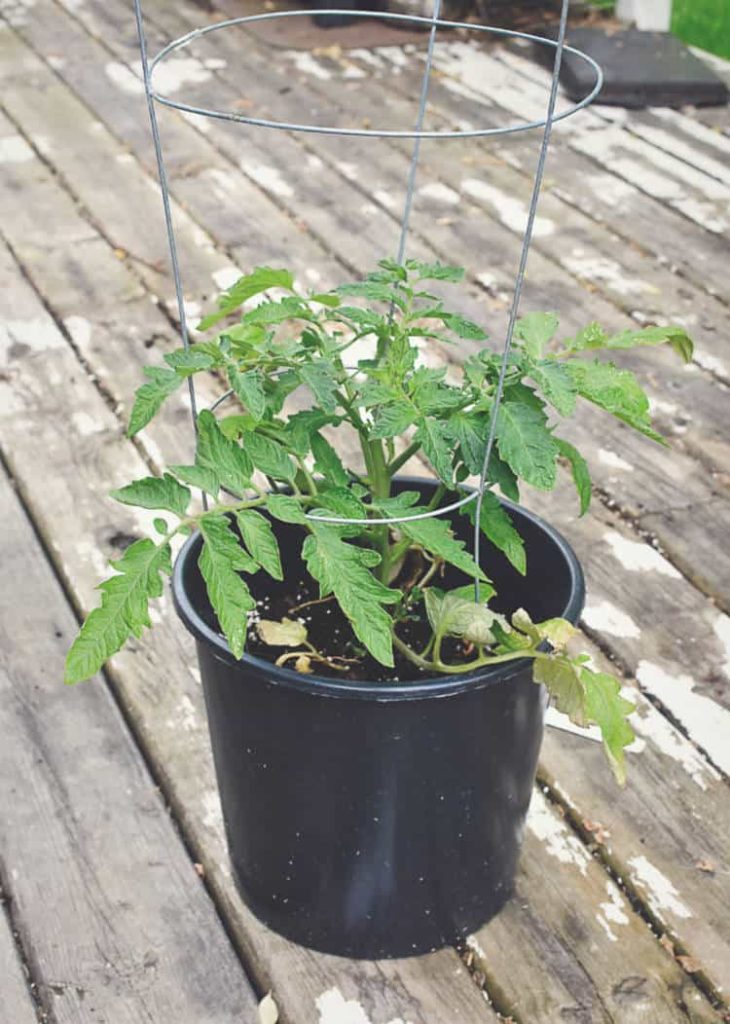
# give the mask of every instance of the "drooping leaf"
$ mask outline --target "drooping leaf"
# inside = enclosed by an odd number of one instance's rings
[[[590,717],[587,706],[586,686],[582,674],[581,666],[559,655],[550,655],[534,659],[533,675],[536,682],[545,685],[557,709],[567,715],[573,723],[586,729],[590,723]]]
[[[334,413],[337,407],[335,369],[332,364],[321,358],[314,362],[307,363],[301,366],[299,372],[303,382],[310,388],[324,412],[329,414]]]
[[[254,421],[259,422],[264,416],[266,409],[266,396],[262,377],[259,371],[253,370],[242,373],[236,367],[231,365],[228,370],[228,376],[231,387]]]
[[[307,627],[298,621],[284,618],[280,622],[262,619],[257,622],[256,626],[258,634],[266,645],[284,647],[297,647],[307,640]]]
[[[538,489],[550,490],[554,487],[556,479],[556,458],[559,451],[547,424],[543,411],[520,401],[504,401],[500,409],[497,419],[497,444],[500,456],[512,469],[517,476]]]
[[[492,611],[483,603],[475,603],[473,594],[466,596],[462,587],[458,592],[450,591],[445,593],[433,587],[429,587],[424,592],[424,600],[429,621],[435,635],[460,637],[469,642],[480,645],[492,645],[496,638],[492,626],[502,618],[499,614]]]
[[[251,573],[258,571],[258,565],[243,549],[231,528],[228,518],[220,515],[202,516],[199,523],[204,542],[198,563],[211,604],[234,657],[240,659],[244,651],[249,611],[255,609],[255,602],[246,584],[239,574],[240,570]]]
[[[580,516],[585,515],[590,505],[592,493],[592,482],[587,462],[574,446],[563,439],[555,437],[555,441],[560,455],[567,460],[570,466],[572,477],[580,500]]]
[[[483,495],[480,520],[481,531],[498,549],[502,551],[518,572],[524,575],[526,571],[526,557],[523,539],[513,525],[509,514],[493,492],[486,490]],[[466,514],[473,525],[476,518],[477,501],[475,500],[461,508],[462,514]]]
[[[276,480],[291,482],[296,474],[296,469],[291,459],[283,446],[276,441],[257,432],[247,432],[242,435],[242,442],[248,455],[256,468],[266,475]]]
[[[146,477],[111,492],[111,496],[120,503],[150,509],[171,511],[181,518],[184,517],[191,499],[191,493],[189,489],[181,484],[170,474],[166,473],[161,477]]]
[[[572,638],[578,634],[578,629],[567,620],[562,618],[551,618],[535,624],[525,609],[519,609],[512,615],[512,623],[513,627],[526,635],[536,644],[547,642],[556,650],[562,650]]]
[[[533,312],[525,315],[518,320],[515,326],[514,337],[522,342],[522,347],[532,359],[541,359],[548,344],[555,334],[558,326],[558,316],[554,313]]]
[[[299,502],[294,498],[288,495],[282,494],[268,494],[266,502],[267,508],[273,517],[283,522],[293,524],[305,524],[307,520]]]
[[[188,466],[184,465],[171,465],[168,470],[181,481],[205,492],[215,498],[218,494],[220,489],[220,483],[214,471],[208,468],[197,465]]]
[[[235,494],[242,495],[250,487],[253,465],[248,455],[239,444],[225,436],[220,429],[213,414],[204,409],[198,416],[198,433],[196,453],[196,464],[214,472],[221,484]]]
[[[622,786],[626,780],[624,749],[634,741],[635,735],[626,717],[636,710],[635,705],[621,696],[619,682],[610,675],[583,667],[580,671],[586,694],[586,706],[591,721],[598,725],[601,731],[604,749],[617,782]]]
[[[302,554],[310,573],[320,583],[320,596],[326,596],[333,593],[358,638],[378,662],[389,667],[393,667],[392,636],[392,619],[382,605],[397,603],[400,593],[385,586],[369,571],[379,560],[379,556],[371,550],[355,546],[342,539],[336,529],[316,523],[311,523],[312,534],[305,539]]]
[[[452,458],[452,446],[446,425],[433,417],[424,417],[420,422],[413,439],[421,444],[423,451],[441,480],[450,485],[453,477]]]
[[[256,267],[253,272],[238,279],[219,299],[217,311],[205,317],[198,325],[197,330],[205,331],[238,308],[251,298],[268,290],[276,287],[293,290],[293,277],[290,271],[283,269],[277,269],[266,267]]]
[[[643,346],[654,346],[666,343],[687,363],[692,359],[694,347],[693,342],[683,327],[673,325],[665,326],[649,326],[635,331],[629,330],[610,336],[596,323],[592,323],[574,338],[565,343],[565,351],[580,351],[602,349],[620,350]]]
[[[134,436],[148,424],[156,414],[166,399],[179,388],[185,378],[173,370],[160,367],[145,367],[143,371],[148,380],[137,389],[127,431],[128,438]]]
[[[326,481],[337,487],[347,487],[349,476],[342,463],[338,454],[329,442],[320,433],[315,433],[312,437],[311,442],[312,452],[315,460],[314,467],[315,471],[324,477]]]
[[[575,360],[566,361],[565,365],[569,368],[579,394],[658,443],[666,444],[665,439],[652,429],[650,416],[648,399],[635,376],[630,370],[620,369],[610,362]]]
[[[447,518],[432,517],[425,519],[405,519],[398,524],[398,530],[415,543],[421,546],[432,555],[442,559],[471,577],[487,581],[488,579],[468,552],[464,541],[460,540],[455,536]],[[373,501],[374,506],[386,516],[399,514],[392,500]],[[428,510],[424,508],[410,506],[406,512],[410,516]]]
[[[254,509],[236,511],[236,520],[246,548],[255,561],[270,575],[275,579],[282,580],[283,576],[278,543],[272,529],[270,521]]]
[[[518,481],[514,472],[508,464],[502,460],[495,446],[491,451],[488,469],[488,482],[496,484],[501,490],[505,497],[515,502],[519,502],[520,495]]]
[[[165,543],[158,546],[145,537],[129,546],[121,558],[111,563],[118,573],[102,583],[99,588],[102,592],[101,605],[92,611],[84,623],[67,656],[65,670],[65,681],[71,685],[96,674],[109,657],[118,652],[130,636],[139,637],[145,627],[150,626],[148,603],[150,599],[160,597],[163,591],[161,574],[169,574],[172,570],[170,545]]]

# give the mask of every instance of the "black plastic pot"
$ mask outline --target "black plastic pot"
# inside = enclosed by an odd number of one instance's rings
[[[306,946],[338,955],[374,958],[424,953],[465,937],[492,917],[509,898],[542,737],[544,707],[543,692],[532,680],[530,663],[518,661],[459,676],[426,678],[410,683],[357,682],[303,675],[248,655],[236,662],[218,631],[197,566],[201,540],[196,534],[187,541],[176,562],[172,589],[177,610],[196,640],[230,854],[240,891],[252,911],[271,928]],[[484,551],[484,567],[499,589],[498,607],[507,612],[524,606],[536,620],[559,615],[576,622],[584,600],[584,580],[577,558],[563,538],[539,518],[518,507],[507,506],[526,543],[529,572],[523,579],[490,544]],[[276,524],[285,567],[291,578],[300,568],[301,529]],[[431,495],[431,482],[407,480],[397,484]],[[457,515],[456,532],[468,537],[468,520]],[[272,590],[279,585],[260,574],[259,585]]]

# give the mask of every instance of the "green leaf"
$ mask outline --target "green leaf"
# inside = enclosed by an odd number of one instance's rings
[[[374,422],[370,436],[374,439],[380,439],[399,436],[414,423],[414,408],[407,400],[402,399],[379,406],[374,415]]]
[[[205,331],[225,317],[236,310],[249,299],[271,288],[278,287],[292,291],[293,287],[293,277],[290,271],[283,269],[275,269],[267,267],[256,267],[253,272],[238,279],[219,299],[217,312],[210,314],[199,323],[197,329],[201,331]]]
[[[637,430],[646,436],[662,444],[668,443],[651,426],[648,399],[634,374],[627,370],[617,368],[614,364],[598,361],[570,360],[563,364],[569,367],[579,394]]]
[[[456,636],[479,645],[492,645],[496,639],[493,627],[502,617],[488,608],[485,604],[475,602],[472,588],[462,588],[457,591],[441,592],[437,588],[429,587],[424,592],[424,598],[428,619],[436,636]],[[464,594],[467,589],[472,593]]]
[[[486,332],[477,324],[458,314],[450,313],[440,313],[436,316],[443,322],[445,326],[459,337],[468,340],[485,340],[488,336]]]
[[[464,269],[460,267],[441,264],[440,262],[430,263],[410,259],[406,261],[406,269],[416,274],[419,280],[438,280],[458,283],[464,278]]]
[[[377,579],[369,569],[380,559],[375,552],[353,545],[342,539],[335,529],[316,523],[311,523],[312,534],[305,539],[302,554],[310,573],[320,583],[320,595],[324,597],[333,593],[358,638],[378,662],[391,668],[394,664],[392,648],[392,619],[382,605],[398,603],[400,592],[388,588]]]
[[[388,303],[393,303],[403,309],[403,299],[390,284],[367,280],[340,286],[336,290],[339,295],[361,297],[373,301],[378,301]]]
[[[546,347],[557,331],[559,321],[556,313],[547,313],[535,312],[526,315],[519,319],[515,326],[514,336],[522,342],[522,346],[527,354],[533,359],[540,359]]]
[[[337,518],[367,519],[367,508],[352,491],[344,487],[336,487],[319,493],[317,499],[321,507],[317,512],[332,512]],[[358,535],[361,530],[357,529]]]
[[[538,489],[551,491],[556,481],[556,459],[558,451],[556,443],[547,427],[546,417],[542,411],[521,401],[505,401],[500,408],[497,423],[497,443],[500,456],[512,469],[516,475]]]
[[[285,427],[286,442],[291,451],[302,459],[310,452],[312,435],[326,425],[338,423],[337,419],[317,409],[300,411],[289,418]]]
[[[252,509],[236,511],[236,520],[246,548],[253,558],[269,575],[278,580],[282,580],[283,576],[278,543],[272,529],[270,521],[258,512]]]
[[[202,370],[210,369],[219,361],[221,354],[216,345],[218,359],[209,350],[207,342],[200,345],[192,345],[187,348],[179,348],[170,353],[164,355],[165,362],[180,375],[186,377]]]
[[[241,495],[250,487],[253,465],[248,455],[236,442],[229,439],[222,433],[213,414],[207,410],[202,410],[198,417],[198,434],[196,454],[196,464],[214,472],[222,485],[237,495]]]
[[[456,407],[464,401],[464,394],[462,389],[448,385],[443,382],[444,371],[422,367],[413,374],[409,385],[411,398],[420,412],[427,415],[436,414]]]
[[[470,473],[474,475],[480,475],[483,464],[488,427],[487,417],[465,412],[458,412],[451,415],[447,421],[447,428],[460,446],[462,460]]]
[[[576,389],[572,375],[569,369],[565,364],[552,360],[540,360],[536,362],[530,362],[526,368],[529,376],[535,381],[543,395],[562,417],[574,414],[576,402]]]
[[[519,502],[520,497],[517,478],[513,471],[500,457],[495,447],[493,447],[490,457],[488,472],[488,479],[490,483],[495,483],[501,490],[505,497],[515,502]],[[478,471],[481,472],[481,466]]]
[[[581,666],[559,655],[546,655],[535,659],[533,669],[534,681],[545,685],[557,709],[568,716],[573,723],[586,729],[590,723],[590,717],[587,706],[586,684],[582,677]]]
[[[193,487],[200,489],[215,498],[218,494],[220,489],[220,483],[214,471],[205,467],[196,465],[191,466],[179,465],[173,465],[168,468],[174,476]]]
[[[417,430],[414,436],[414,440],[420,443],[426,456],[441,480],[448,484],[452,483],[453,474],[452,463],[452,447],[446,425],[432,417],[424,417],[420,422]]]
[[[283,522],[293,524],[305,524],[307,520],[303,511],[298,501],[294,498],[288,495],[282,494],[268,494],[266,502],[267,508],[273,517]]]
[[[231,528],[228,518],[220,515],[202,516],[199,523],[204,543],[199,559],[199,565],[211,604],[234,657],[241,659],[244,650],[248,621],[248,612],[255,608],[255,602],[246,584],[239,575],[239,571],[254,572],[258,571],[258,564],[243,550]]]
[[[262,641],[268,645],[282,647],[299,647],[307,638],[307,628],[298,621],[285,618],[279,621],[260,619],[256,625],[257,631]]]
[[[261,373],[257,369],[242,373],[234,366],[228,366],[228,376],[231,387],[253,419],[257,422],[263,418],[266,408],[266,397]]]
[[[574,446],[562,438],[554,437],[560,455],[567,460],[570,466],[573,480],[580,500],[580,516],[584,515],[590,506],[592,493],[592,482],[587,462]]]
[[[339,306],[337,313],[337,319],[342,319],[350,322],[362,329],[368,328],[374,331],[380,328],[387,322],[385,317],[378,314],[371,310],[353,306]]]
[[[295,296],[288,296],[280,300],[264,301],[243,315],[242,322],[246,325],[273,325],[292,320],[301,320],[314,321],[316,318],[303,299]]]
[[[296,468],[283,446],[277,442],[257,432],[246,432],[242,439],[247,454],[256,468],[266,475],[276,480],[293,481],[296,474]]]
[[[635,735],[626,717],[636,710],[635,705],[621,696],[619,682],[612,676],[583,667],[580,672],[586,695],[586,706],[591,721],[598,725],[601,731],[604,749],[617,782],[621,785],[625,785],[626,775],[624,748],[633,742]]]
[[[488,490],[484,492],[481,511],[480,524],[481,531],[497,548],[503,552],[510,562],[520,574],[526,575],[526,558],[523,539],[513,525],[510,516],[497,497]],[[469,517],[471,524],[475,524],[477,501],[475,500],[462,508],[461,512]]]
[[[654,346],[666,343],[686,362],[692,361],[694,347],[693,342],[684,328],[677,326],[649,326],[636,331],[627,330],[611,337],[596,323],[592,323],[574,338],[565,343],[565,351],[580,351],[600,349],[629,349],[641,346]]]
[[[160,509],[173,512],[182,519],[185,515],[191,498],[191,493],[189,489],[181,484],[172,476],[166,473],[163,477],[146,477],[111,492],[111,496],[116,500],[124,504],[156,510]]]
[[[147,425],[156,414],[167,397],[176,391],[182,383],[184,378],[173,370],[160,367],[145,367],[143,371],[148,380],[137,389],[127,431],[127,436],[131,437],[135,435]]]
[[[140,637],[143,629],[151,625],[148,612],[148,600],[161,596],[163,591],[161,573],[169,574],[172,570],[170,545],[166,543],[158,546],[146,538],[135,542],[126,550],[121,558],[110,563],[119,572],[102,583],[99,588],[102,592],[101,605],[92,611],[84,623],[67,656],[65,670],[65,682],[71,684],[79,682],[95,674],[112,655],[119,651],[130,636]]]
[[[329,308],[335,308],[339,307],[341,301],[338,295],[331,293],[322,293],[310,294],[308,301],[323,305]]]
[[[421,546],[434,556],[442,559],[471,577],[487,581],[489,580],[465,548],[465,542],[456,538],[447,519],[438,517],[432,517],[427,519],[406,519],[398,525],[398,529],[402,534]],[[394,508],[391,501],[374,501],[373,505],[387,516],[393,515]],[[428,510],[417,506],[408,508],[408,515],[424,512]]]
[[[310,388],[324,412],[329,414],[334,413],[337,407],[335,367],[329,362],[320,358],[316,362],[306,363],[299,368],[299,373],[303,382]]]
[[[330,443],[320,434],[316,433],[312,436],[311,445],[315,461],[314,467],[315,471],[323,476],[331,485],[346,487],[349,481],[349,476],[342,463],[337,453]]]
[[[559,650],[565,647],[569,641],[579,633],[576,627],[564,618],[552,618],[535,624],[525,609],[519,609],[512,615],[512,623],[513,627],[526,635],[536,644],[547,642],[554,648]]]

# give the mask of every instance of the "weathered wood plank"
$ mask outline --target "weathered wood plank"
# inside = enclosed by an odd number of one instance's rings
[[[0,848],[15,920],[37,980],[40,996],[59,1024],[104,1019],[124,1024],[173,1019],[198,1024],[202,1017],[220,1024],[236,1024],[255,1015],[257,1002],[222,925],[103,682],[71,691],[63,686],[63,658],[77,624],[5,475],[0,481],[3,565],[13,583],[2,592],[2,667],[0,671],[3,802]],[[22,1018],[14,1014],[3,1017],[14,1024]]]
[[[231,878],[192,644],[174,619],[169,601],[163,601],[153,644],[135,645],[112,661],[110,672],[122,702],[148,754],[157,767],[168,797],[238,942],[250,972],[262,990],[273,989],[287,1024],[321,1024],[318,1002],[336,988],[344,999],[360,1003],[374,1021],[427,1019],[432,1024],[497,1020],[454,953],[447,951],[414,960],[361,963],[315,954],[289,943],[262,926],[242,904]],[[106,558],[150,521],[147,514],[120,508],[112,513],[102,493],[115,483],[145,474],[144,463],[75,359],[73,353],[14,268],[5,259],[0,294],[6,303],[12,294],[14,321],[34,328],[22,338],[38,355],[14,360],[0,386],[4,452],[67,587],[82,611],[96,604],[95,588]]]
[[[10,921],[4,910],[0,915],[0,1010],[5,1020],[14,1024],[38,1024],[38,1018],[35,1011],[35,1005],[28,989],[29,980],[19,957],[12,934]]]

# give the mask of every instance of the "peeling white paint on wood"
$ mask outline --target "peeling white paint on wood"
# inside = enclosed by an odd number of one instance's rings
[[[321,63],[312,56],[309,52],[303,51],[286,51],[283,55],[286,59],[290,60],[298,71],[304,74],[310,75],[321,80],[327,81],[332,78],[330,71]]]
[[[641,855],[629,859],[628,863],[635,873],[635,880],[644,890],[650,907],[657,915],[662,916],[665,912],[684,919],[693,917],[692,912],[680,898],[680,894],[670,880],[645,857]]]
[[[575,249],[572,255],[564,258],[562,262],[569,271],[579,277],[594,283],[601,283],[607,285],[609,289],[620,295],[632,295],[659,294],[659,289],[633,276],[627,276],[620,264],[616,261],[604,256],[587,256],[582,249]]]
[[[663,703],[721,770],[730,773],[730,745],[727,740],[730,730],[730,712],[710,698],[695,691],[695,681],[686,674],[673,675],[661,666],[647,660],[641,660],[637,668],[636,675],[639,682],[645,689]]]
[[[135,96],[144,94],[144,85],[142,81],[127,65],[117,61],[111,61],[106,64],[104,70],[106,75],[113,84],[121,91],[129,95]]]
[[[355,999],[347,1000],[338,987],[332,987],[317,997],[315,1004],[320,1015],[319,1024],[375,1024],[366,1013],[360,1002]],[[400,1018],[393,1018],[385,1024],[412,1024]]]
[[[447,205],[457,205],[459,202],[459,195],[455,190],[440,182],[434,182],[421,186],[418,190],[418,195],[423,198]]]
[[[694,355],[695,362],[707,371],[723,377],[730,375],[730,366],[726,363],[717,357],[709,354],[700,348],[695,348]]]
[[[266,191],[281,197],[290,197],[294,196],[294,190],[290,184],[284,180],[278,168],[258,162],[242,160],[239,165],[242,171]]]
[[[223,267],[213,272],[211,276],[217,287],[222,291],[229,289],[241,276],[241,272],[238,268],[231,264]]]
[[[392,210],[398,206],[398,204],[394,197],[388,192],[382,189],[376,189],[373,193],[373,198],[384,207],[389,210]]]
[[[730,679],[730,617],[724,614],[720,614],[715,620],[713,624],[713,628],[723,648],[725,659],[722,669],[725,675]]]
[[[0,354],[6,362],[20,358],[24,355],[63,347],[64,340],[52,320],[47,317],[39,317],[29,319],[0,321]]]
[[[71,414],[71,421],[75,429],[81,436],[87,437],[101,432],[106,428],[85,411],[80,410],[74,410]]]
[[[561,862],[578,868],[582,875],[585,875],[591,858],[585,846],[572,833],[559,816],[550,806],[540,790],[534,790],[527,817],[527,827],[543,844],[547,852]]]
[[[477,954],[483,961],[487,961],[487,955],[483,947],[475,935],[469,935],[466,939],[466,946]]]
[[[31,162],[34,158],[34,153],[31,147],[21,135],[17,134],[13,134],[0,139],[0,164],[19,163]]]
[[[708,786],[719,780],[721,776],[688,739],[662,714],[644,701],[648,706],[645,714],[636,714],[632,716],[631,723],[636,733],[655,746],[663,754],[679,764],[702,790],[707,790]]]
[[[638,638],[640,634],[640,628],[629,615],[608,601],[604,600],[598,603],[586,605],[582,616],[584,621],[589,627],[621,638],[630,639]]]
[[[617,942],[618,938],[611,925],[627,925],[631,922],[626,910],[626,901],[617,886],[608,880],[606,887],[609,899],[600,904],[597,920],[606,933],[610,941]]]
[[[614,530],[609,530],[604,533],[603,540],[611,550],[614,556],[624,568],[632,572],[655,572],[673,579],[682,579],[681,575],[673,565],[658,552],[655,548],[643,541],[635,541]]]
[[[594,175],[590,175],[583,179],[588,187],[594,194],[599,195],[604,202],[611,206],[619,206],[628,199],[636,196],[637,190],[635,186],[612,174],[602,173]],[[556,191],[560,192],[560,187],[556,185]]]
[[[488,203],[498,215],[500,221],[511,230],[523,233],[527,224],[528,213],[525,203],[515,197],[511,196],[482,179],[469,178],[462,181],[461,187],[465,194]],[[552,220],[538,215],[535,219],[533,233],[535,237],[544,237],[553,234],[556,226]]]
[[[597,455],[599,461],[603,464],[610,468],[627,472],[634,472],[634,467],[612,450],[599,447]]]

